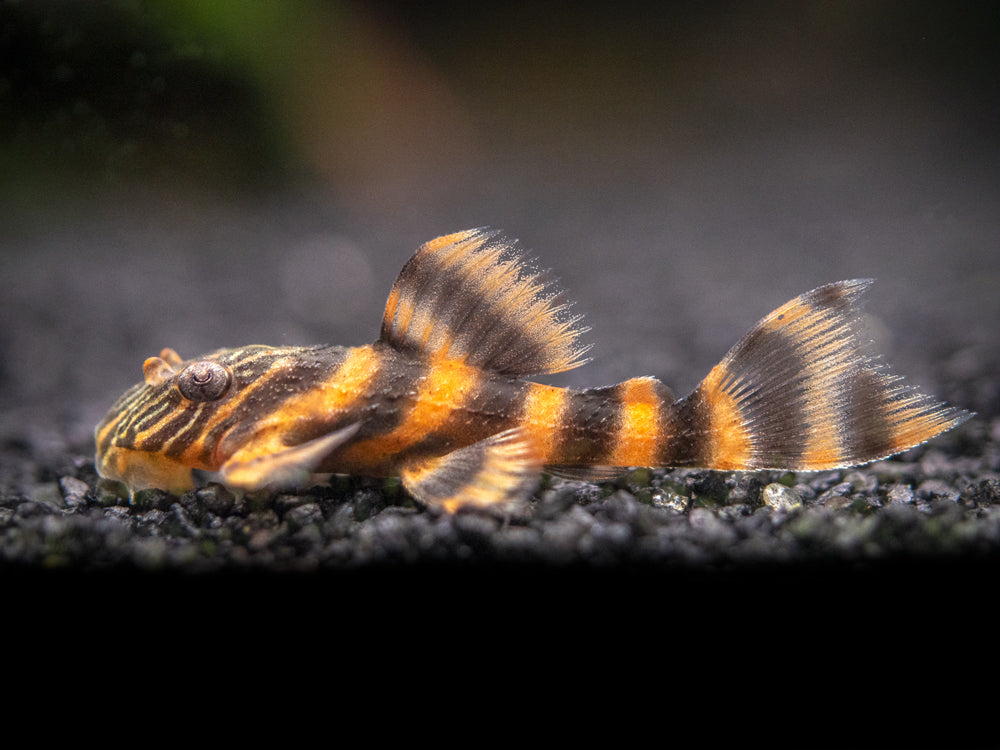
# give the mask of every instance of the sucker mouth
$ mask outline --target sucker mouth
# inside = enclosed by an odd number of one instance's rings
[[[112,446],[96,456],[95,463],[98,473],[103,478],[120,482],[128,488],[130,496],[139,490],[151,488],[160,488],[176,494],[180,494],[192,488],[194,484],[191,468],[174,460],[159,454]]]

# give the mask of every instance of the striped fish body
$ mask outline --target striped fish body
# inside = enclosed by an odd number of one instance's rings
[[[454,360],[426,361],[379,344],[360,347],[249,347],[221,351],[179,364],[173,376],[153,385],[141,384],[126,392],[97,429],[99,467],[103,476],[126,474],[129,462],[149,458],[142,471],[132,467],[134,486],[140,474],[157,475],[155,468],[176,470],[182,481],[172,489],[188,489],[191,468],[217,472],[229,463],[230,482],[252,488],[262,484],[248,476],[275,455],[358,425],[347,440],[310,467],[311,472],[395,476],[415,460],[436,457],[519,427],[531,441],[539,464],[582,467],[616,461],[617,434],[629,435],[627,450],[634,452],[651,444],[634,420],[628,425],[627,414],[637,408],[636,388],[630,382],[657,384],[644,396],[656,398],[667,389],[653,379],[638,379],[616,387],[582,390],[564,389],[497,374]],[[200,403],[183,397],[174,380],[192,363],[214,362],[231,372],[232,382],[223,398]],[[236,479],[236,465],[243,466],[244,481]]]
[[[533,383],[526,376],[565,370],[583,363],[579,321],[508,243],[478,229],[443,237],[423,245],[404,267],[389,296],[378,342],[363,347],[249,347],[221,350],[186,362],[169,348],[144,362],[144,381],[124,394],[96,429],[98,472],[135,490],[155,486],[178,492],[192,487],[192,468],[216,472],[223,483],[244,490],[301,485],[326,472],[398,477],[419,502],[451,511],[464,507],[505,507],[529,496],[543,471],[579,478],[606,478],[633,466],[685,466],[730,470],[763,469],[818,470],[859,464],[898,453],[964,421],[970,414],[941,404],[899,381],[862,352],[857,304],[869,281],[836,282],[798,297],[761,320],[685,399],[675,400],[669,389],[657,379],[641,376],[610,387],[576,390]]]

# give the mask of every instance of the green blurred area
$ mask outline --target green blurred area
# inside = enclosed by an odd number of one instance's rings
[[[358,3],[341,0],[94,0],[6,0],[0,4],[0,189],[7,197],[60,190],[90,192],[109,186],[184,186],[227,192],[271,187],[289,180],[316,179],[345,202],[381,201],[387,205],[449,184],[474,185],[483,170],[534,171],[577,185],[579,177],[656,180],[672,166],[672,154],[723,149],[750,133],[779,145],[789,132],[813,132],[825,122],[841,132],[882,102],[898,111],[966,112],[971,136],[992,138],[1000,117],[995,93],[997,4],[910,2],[759,3],[569,3]]]
[[[285,176],[297,158],[272,93],[281,88],[281,58],[289,56],[291,22],[317,3],[133,2],[69,2],[3,3],[0,37],[0,160],[6,190],[59,180],[67,187],[142,181],[156,184],[180,179],[224,187],[248,187]]]
[[[462,156],[466,125],[449,111],[455,106],[446,88],[394,31],[384,27],[370,8],[321,0],[273,0],[265,2],[174,0],[103,0],[99,2],[6,2],[0,5],[0,167],[6,196],[59,189],[88,192],[110,187],[138,185],[154,189],[178,185],[225,191],[268,188],[291,179],[317,179],[346,195],[414,176],[412,171],[447,167],[448,158]]]

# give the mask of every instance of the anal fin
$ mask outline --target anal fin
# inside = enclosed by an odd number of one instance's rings
[[[495,435],[442,456],[415,460],[404,467],[400,473],[404,487],[422,504],[454,512],[462,508],[502,508],[529,496],[537,484],[541,471],[541,462],[531,442],[519,427]]]

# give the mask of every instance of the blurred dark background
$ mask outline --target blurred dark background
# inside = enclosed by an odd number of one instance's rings
[[[457,229],[488,225],[504,229],[559,277],[591,327],[593,363],[549,381],[598,386],[636,375],[657,374],[680,394],[690,389],[758,317],[797,294],[830,280],[877,276],[870,306],[873,334],[899,372],[968,408],[998,413],[997,337],[1000,309],[1000,3],[902,1],[630,3],[229,1],[4,2],[0,9],[0,424],[6,438],[26,430],[86,443],[93,425],[120,392],[140,378],[143,359],[170,345],[184,356],[246,343],[363,343],[376,338],[384,299],[400,267],[420,242]]]

